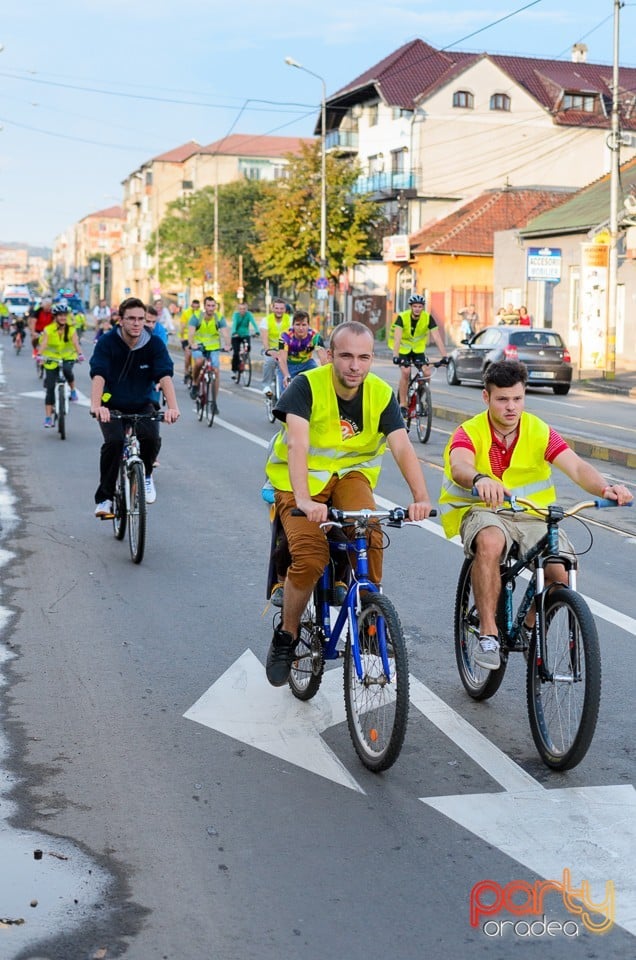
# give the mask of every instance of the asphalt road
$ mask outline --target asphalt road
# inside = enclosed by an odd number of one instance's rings
[[[340,677],[330,672],[316,701],[299,707],[286,689],[272,690],[261,671],[271,633],[271,611],[265,611],[264,587],[269,539],[267,511],[259,497],[266,444],[272,434],[258,393],[223,384],[220,417],[211,430],[197,422],[181,387],[183,421],[164,429],[157,502],[150,508],[147,556],[139,567],[130,562],[126,543],[115,542],[111,526],[92,517],[100,432],[82,405],[72,409],[66,442],[42,428],[42,397],[29,357],[5,353],[0,440],[8,484],[1,502],[16,515],[5,532],[2,603],[10,615],[1,635],[7,652],[1,716],[6,742],[0,811],[13,817],[0,838],[20,835],[24,846],[4,862],[0,882],[0,919],[21,915],[26,923],[0,929],[0,957],[65,960],[126,955],[134,960],[278,960],[282,957],[365,959],[388,955],[398,960],[529,956],[626,958],[634,953],[636,925],[634,793],[632,652],[636,610],[630,569],[636,541],[631,511],[608,511],[617,530],[593,526],[593,554],[584,558],[579,587],[595,604],[603,653],[604,697],[596,737],[582,765],[565,775],[550,774],[537,758],[527,723],[522,662],[512,662],[498,696],[481,705],[468,700],[457,678],[452,643],[452,608],[461,552],[436,534],[436,523],[393,531],[385,562],[385,589],[399,610],[409,645],[413,700],[405,748],[395,768],[376,777],[357,762],[341,712]],[[503,910],[488,933],[470,923],[471,890],[486,878],[504,885],[517,881],[560,880],[567,867],[575,886],[589,878],[598,901],[606,881],[616,882],[616,925],[601,939],[565,906],[560,893],[546,894],[542,913],[572,932],[526,934],[497,923],[518,918]],[[429,445],[419,448],[432,495],[440,489],[440,458],[450,424],[438,419]],[[47,850],[65,849],[68,861],[54,861],[61,886],[53,895],[35,872],[31,848],[36,841]],[[404,502],[407,490],[389,458],[377,493],[391,502]],[[572,538],[582,551],[590,542],[585,528],[573,522]],[[78,369],[78,387],[88,394],[87,370]],[[578,499],[570,483],[562,484],[565,499]],[[198,722],[184,716],[199,702]]]

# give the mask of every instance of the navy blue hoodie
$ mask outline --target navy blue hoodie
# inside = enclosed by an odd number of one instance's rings
[[[116,328],[100,337],[95,346],[90,362],[90,378],[100,375],[105,379],[104,393],[111,396],[102,402],[104,406],[127,413],[142,412],[153,399],[154,385],[165,376],[173,376],[174,366],[166,347],[159,337],[152,335],[144,328],[136,346],[132,349],[123,341],[120,329]]]

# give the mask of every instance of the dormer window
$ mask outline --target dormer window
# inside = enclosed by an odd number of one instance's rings
[[[503,111],[509,112],[511,104],[510,98],[507,94],[499,93],[491,95],[490,102],[490,110]]]
[[[452,104],[453,108],[474,109],[474,99],[473,95],[470,91],[462,90],[458,90],[453,93],[453,100]]]
[[[568,92],[564,94],[561,106],[561,110],[572,110],[593,113],[596,109],[597,98],[595,94],[587,94]]]

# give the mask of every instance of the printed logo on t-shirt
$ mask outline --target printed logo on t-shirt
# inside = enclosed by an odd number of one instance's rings
[[[341,415],[340,422],[342,439],[346,440],[353,437],[359,433],[360,429],[354,420],[348,417]]]

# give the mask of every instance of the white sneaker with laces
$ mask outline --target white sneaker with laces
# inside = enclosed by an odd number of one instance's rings
[[[113,506],[112,501],[106,500],[97,504],[95,510],[95,515],[97,518],[104,519],[109,518],[113,516]]]
[[[489,635],[481,635],[475,651],[474,658],[475,663],[483,669],[490,670],[496,670],[500,668],[501,663],[499,650],[500,646],[497,637]]]
[[[153,504],[156,500],[156,490],[152,476],[150,476],[145,478],[145,486],[146,504]]]
[[[273,395],[273,392],[270,386],[268,385],[267,385],[263,387],[262,392],[265,397],[270,397],[270,399]]]

